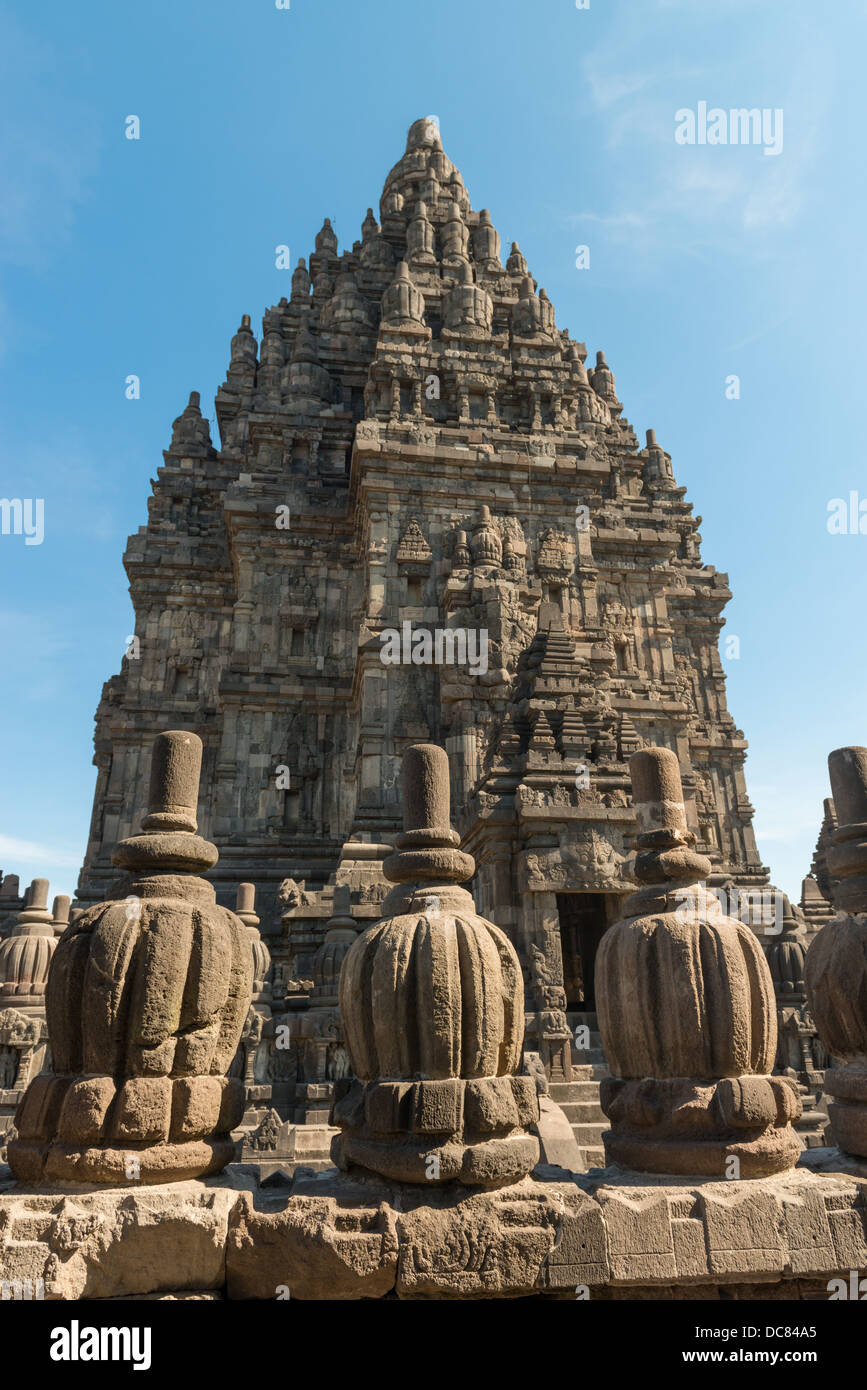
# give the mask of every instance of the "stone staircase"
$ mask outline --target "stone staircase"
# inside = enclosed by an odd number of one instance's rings
[[[551,1082],[549,1089],[550,1097],[564,1112],[570,1122],[584,1161],[583,1168],[605,1167],[605,1159],[602,1134],[610,1125],[601,1108],[599,1094],[599,1083],[609,1072],[605,1060],[595,1013],[570,1013],[567,1017],[574,1036],[576,1028],[582,1024],[589,1029],[589,1046],[581,1051],[573,1043],[572,1052],[573,1079],[569,1082]]]

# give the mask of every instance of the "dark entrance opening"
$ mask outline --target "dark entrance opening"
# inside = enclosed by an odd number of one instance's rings
[[[593,1013],[596,1007],[594,990],[595,958],[600,941],[610,919],[606,910],[606,895],[589,893],[557,893],[556,898],[560,925],[565,989],[567,998],[567,1009]]]

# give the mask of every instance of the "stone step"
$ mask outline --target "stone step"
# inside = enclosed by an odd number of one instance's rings
[[[579,1124],[608,1124],[607,1119],[597,1099],[596,1101],[575,1101],[557,1102],[573,1126],[573,1130]]]
[[[574,1123],[572,1127],[577,1143],[582,1150],[591,1147],[602,1147],[602,1134],[611,1127],[606,1119],[604,1123],[586,1123],[582,1122]]]
[[[568,1083],[550,1083],[549,1092],[551,1098],[556,1104],[561,1105],[568,1103],[599,1103],[599,1087],[597,1082],[586,1082],[580,1081]]]
[[[585,1165],[585,1169],[596,1168],[604,1168],[606,1165],[605,1151],[603,1146],[590,1145],[583,1148],[582,1153]]]
[[[572,1076],[573,1082],[593,1081],[597,1084],[610,1074],[607,1064],[581,1064],[573,1065]]]
[[[571,1126],[586,1168],[607,1166],[601,1135],[609,1128],[609,1122],[601,1107],[599,1091],[600,1082],[610,1074],[601,1045],[601,1038],[597,1028],[595,1015],[570,1013],[567,1018],[572,1029],[582,1023],[591,1028],[590,1046],[582,1051],[572,1047],[572,1078],[570,1082],[561,1081],[551,1082],[549,1088],[550,1097],[563,1111]]]
[[[586,1050],[580,1051],[573,1047],[572,1052],[572,1067],[582,1065],[605,1065],[606,1061],[604,1053],[601,1048],[595,1047]]]

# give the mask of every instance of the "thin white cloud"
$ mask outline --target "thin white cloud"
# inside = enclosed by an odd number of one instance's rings
[[[630,211],[608,216],[588,211],[570,215],[568,220],[576,224],[584,222],[593,222],[611,229],[624,228],[637,228],[647,226],[649,221],[647,215],[634,211]]]
[[[631,74],[612,72],[606,74],[600,71],[598,65],[584,62],[584,76],[591,101],[597,109],[606,109],[645,88],[653,79],[653,74]]]
[[[589,209],[567,220],[593,222],[611,239],[646,257],[723,254],[763,260],[782,254],[776,239],[781,230],[792,228],[805,208],[805,190],[821,144],[821,134],[834,94],[834,55],[818,19],[803,18],[803,44],[789,63],[782,54],[766,100],[725,99],[726,91],[741,93],[744,77],[722,29],[716,46],[712,40],[720,18],[718,6],[707,4],[703,17],[696,0],[688,0],[691,21],[708,25],[708,56],[700,65],[667,70],[651,66],[648,58],[669,26],[675,32],[682,0],[660,0],[656,7],[637,12],[629,25],[585,54],[581,67],[587,109],[595,128],[593,138],[607,148],[613,187],[628,189],[628,201]],[[674,140],[677,109],[694,109],[698,97],[718,106],[764,105],[784,109],[785,141],[780,155],[768,159],[758,147],[680,146]],[[758,73],[773,73],[757,52]]]
[[[726,345],[724,351],[729,352],[739,351],[777,331],[785,324],[794,318],[794,313],[790,312],[776,318],[770,322],[762,320],[761,325],[756,331],[749,334],[735,343]]]
[[[0,832],[0,855],[8,863],[45,865],[49,863],[56,867],[78,869],[81,863],[81,852],[73,852],[5,835]]]

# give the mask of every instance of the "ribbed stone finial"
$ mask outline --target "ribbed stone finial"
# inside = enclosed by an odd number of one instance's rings
[[[382,326],[387,327],[418,327],[424,324],[425,301],[423,293],[419,290],[412,280],[407,262],[403,260],[398,264],[394,280],[385,292],[382,299]]]
[[[867,747],[851,746],[835,750],[829,755],[828,763],[838,827],[833,831],[826,854],[833,904],[840,912],[867,913]]]
[[[777,935],[772,936],[766,948],[766,955],[779,1004],[784,1005],[805,1001],[804,965],[805,961],[804,935],[801,922],[796,918],[788,895],[782,895],[782,907],[781,930]]]
[[[673,884],[697,884],[711,872],[710,860],[694,851],[695,835],[688,828],[684,804],[680,769],[676,754],[662,746],[640,749],[630,759],[630,772],[638,834],[636,838],[637,856],[634,869],[635,879],[648,886],[626,904],[627,909],[651,911],[657,894],[665,895]]]
[[[340,973],[343,961],[357,936],[357,925],[351,914],[351,891],[348,883],[335,885],[332,914],[327,923],[323,942],[313,957],[312,972],[314,982],[313,1001],[317,1007],[336,1007]],[[336,1036],[343,1037],[342,1021],[339,1016],[334,1019]],[[327,1023],[320,1036],[327,1036],[328,1031]]]
[[[24,907],[18,915],[9,935],[0,944],[0,1001],[5,1005],[11,1004],[24,1010],[42,1009],[50,963],[56,944],[51,911],[47,909],[49,879],[34,879],[27,890]]]
[[[315,245],[316,253],[335,255],[338,248],[338,239],[332,225],[330,218],[325,217],[321,228],[315,239]]]
[[[826,1072],[825,1090],[834,1100],[829,1106],[832,1133],[839,1146],[849,1152],[867,1158],[867,936],[867,749],[859,745],[835,750],[828,758],[837,825],[830,835],[826,852],[827,868],[836,916],[819,931],[809,947],[804,967],[808,1003],[822,1041],[833,1056],[835,1065]]]
[[[399,1181],[493,1186],[525,1176],[538,1159],[538,1141],[526,1131],[537,1117],[537,1097],[528,1077],[516,1076],[523,1036],[523,986],[517,954],[503,931],[476,915],[471,895],[458,885],[474,871],[474,860],[457,849],[459,838],[449,825],[449,760],[442,748],[424,743],[405,750],[403,776],[405,830],[383,871],[396,885],[383,904],[383,919],[353,942],[340,970],[339,1001],[355,1081],[342,1085],[334,1116],[342,1131],[331,1152],[341,1168],[355,1164]]]
[[[679,765],[673,751],[649,747],[629,760],[638,834],[635,876],[643,886],[624,903],[622,918],[604,934],[597,956],[596,991],[600,1033],[612,1075],[601,1084],[601,1103],[613,1126],[604,1137],[608,1160],[641,1171],[714,1177],[767,1175],[793,1166],[801,1146],[790,1124],[800,1114],[800,1102],[787,1082],[772,1075],[777,1039],[775,996],[770,971],[758,940],[749,927],[724,916],[716,897],[707,894],[702,881],[710,871],[710,861],[692,850],[695,836],[687,827]]]
[[[270,952],[259,932],[260,919],[255,910],[256,887],[252,882],[243,882],[238,885],[236,897],[236,914],[246,927],[253,960],[253,1004],[267,1004],[271,997],[271,987],[267,979],[271,964]]]
[[[851,825],[858,823],[867,823],[867,747],[851,746],[837,749],[831,752],[828,758],[829,772],[839,825]]]
[[[657,442],[655,429],[649,428],[646,432],[646,444],[647,448],[657,448]]]
[[[511,251],[507,261],[507,270],[510,274],[527,276],[528,268],[526,260],[520,250],[518,241],[513,241],[511,245]]]
[[[113,1185],[180,1180],[218,1172],[235,1154],[230,1132],[239,1123],[244,1107],[244,1085],[226,1074],[240,1040],[252,993],[253,963],[244,924],[215,900],[215,889],[197,873],[217,862],[217,850],[194,833],[202,741],[190,732],[172,731],[156,737],[152,756],[149,807],[141,833],[120,843],[112,861],[132,873],[124,897],[97,904],[78,915],[56,944],[44,996],[54,1069],[33,1079],[16,1113],[17,1138],[8,1145],[8,1160],[18,1180],[32,1183],[81,1182]]]

